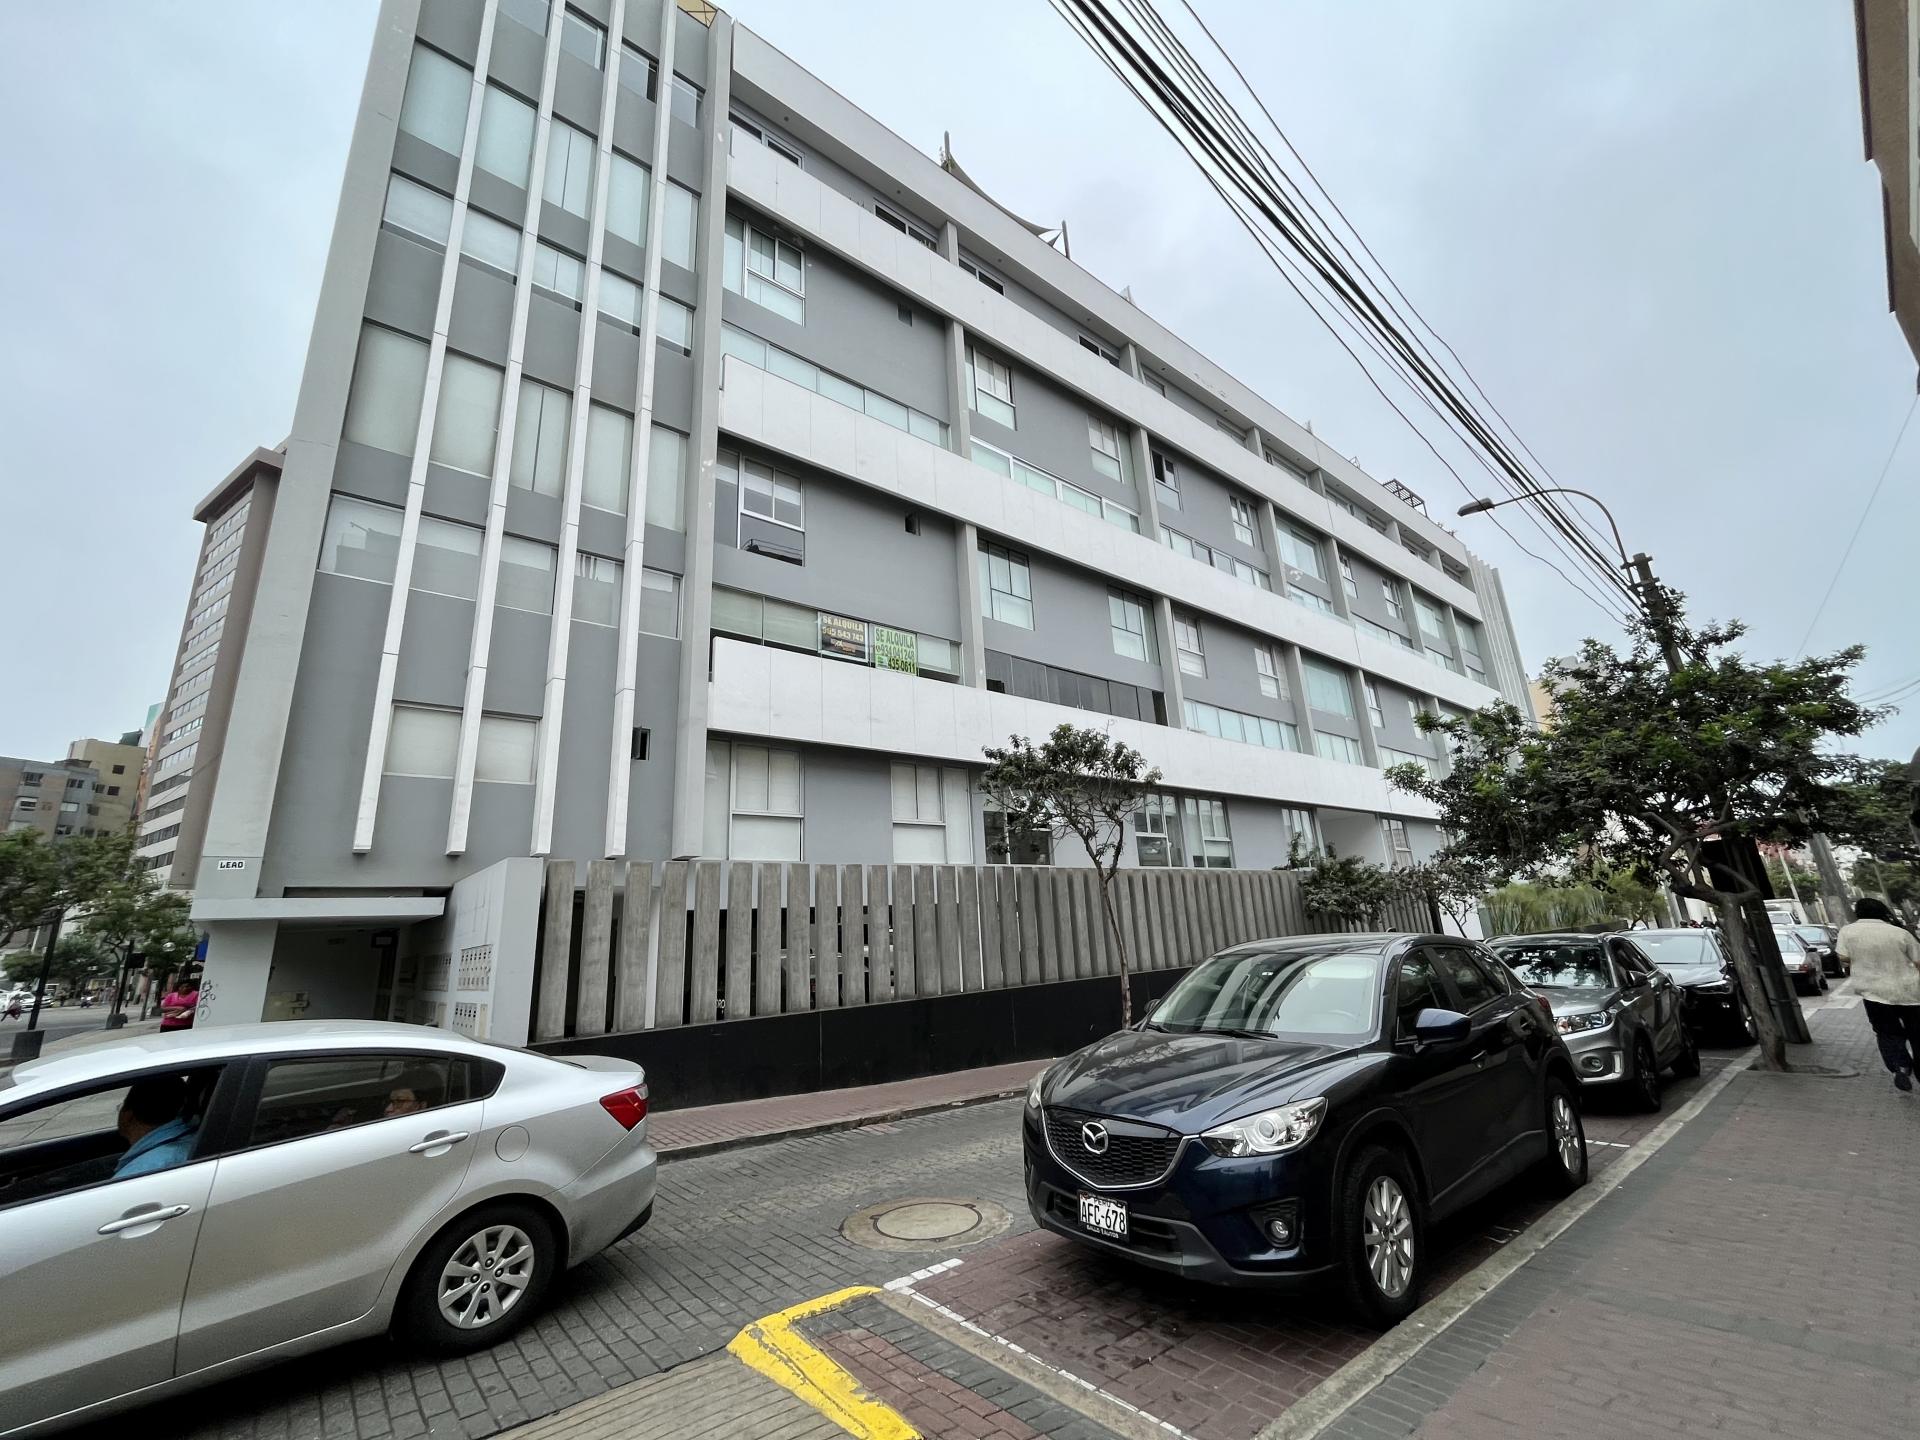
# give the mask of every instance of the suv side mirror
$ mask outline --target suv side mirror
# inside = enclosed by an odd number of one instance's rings
[[[1415,1041],[1422,1046],[1437,1045],[1463,1042],[1471,1036],[1471,1021],[1467,1016],[1456,1011],[1440,1008],[1426,1008],[1417,1013],[1413,1033]]]

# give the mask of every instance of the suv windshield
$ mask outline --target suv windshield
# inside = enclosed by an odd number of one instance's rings
[[[1664,968],[1679,968],[1708,965],[1716,966],[1721,962],[1706,933],[1702,931],[1684,931],[1666,932],[1638,931],[1632,935],[1634,944],[1658,965]]]
[[[1376,954],[1311,951],[1233,953],[1212,957],[1182,978],[1152,1015],[1152,1027],[1175,1033],[1210,1032],[1317,1041],[1358,1043],[1373,1035],[1382,983],[1381,957]]]
[[[1611,989],[1615,981],[1599,944],[1571,942],[1514,942],[1494,944],[1490,947],[1524,983],[1530,986]]]
[[[1828,943],[1830,938],[1824,929],[1819,926],[1804,926],[1794,927],[1793,933],[1806,942],[1824,944]]]

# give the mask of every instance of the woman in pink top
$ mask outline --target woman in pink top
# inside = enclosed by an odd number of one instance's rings
[[[192,1027],[199,996],[198,977],[189,976],[164,995],[161,1001],[160,1031],[180,1030]]]

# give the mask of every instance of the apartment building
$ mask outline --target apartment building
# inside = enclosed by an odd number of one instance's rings
[[[94,834],[100,830],[101,776],[91,765],[77,760],[44,762],[0,755],[0,809],[7,831],[37,830],[44,839]]]
[[[136,857],[162,887],[191,889],[232,706],[239,664],[253,616],[253,604],[284,457],[280,452],[257,448],[220,482],[193,510],[203,532],[166,696],[149,724],[148,769],[140,810]]]
[[[1855,0],[1856,39],[1860,81],[1864,154],[1880,171],[1888,310],[1893,313],[1913,353],[1920,358],[1920,18],[1910,0]]]
[[[96,776],[87,826],[96,833],[117,833],[127,828],[134,820],[146,754],[139,731],[123,733],[117,742],[93,739],[71,741],[67,759],[71,762],[91,768]]]
[[[541,857],[1074,863],[984,807],[976,786],[983,747],[1068,722],[1110,729],[1165,773],[1128,846],[1128,864],[1270,867],[1297,842],[1404,864],[1438,847],[1431,810],[1386,785],[1389,763],[1446,764],[1416,718],[1527,695],[1498,576],[1439,525],[725,13],[681,0],[383,0],[195,882],[223,1019],[375,1008],[407,965],[408,929],[449,921],[476,878]]]

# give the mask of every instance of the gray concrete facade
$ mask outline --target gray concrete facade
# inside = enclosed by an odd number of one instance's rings
[[[1431,811],[1383,783],[1384,751],[1439,756],[1412,713],[1485,704],[1522,672],[1496,578],[1451,535],[723,12],[710,25],[665,0],[585,0],[548,10],[528,0],[383,0],[271,527],[263,529],[197,875],[215,970],[256,977],[226,993],[266,998],[261,969],[292,944],[304,975],[321,949],[274,917],[287,897],[327,896],[355,934],[354,897],[440,896],[501,862],[714,856],[882,863],[941,825],[950,862],[986,858],[976,786],[980,736],[955,719],[962,699],[1020,697],[1023,725],[1093,724],[1142,738],[1171,795],[1224,802],[1235,865],[1279,865],[1303,822],[1383,861],[1379,815],[1400,815],[1431,849]],[[859,665],[876,685],[852,741],[801,700]],[[1303,685],[1322,666],[1340,673],[1352,704],[1315,709]],[[1445,664],[1420,639],[1414,591],[1445,618]],[[1465,676],[1457,635],[1479,634],[1490,683]],[[1178,625],[1198,628],[1205,662],[1181,670]],[[1346,737],[1353,758],[1324,759],[1315,737]],[[1328,500],[1335,491],[1362,500],[1377,522]]]

